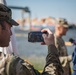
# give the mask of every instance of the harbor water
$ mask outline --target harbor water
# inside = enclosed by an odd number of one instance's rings
[[[47,53],[48,49],[47,51],[47,46],[46,45],[42,45],[39,43],[34,43],[28,42],[28,32],[30,31],[24,31],[16,29],[15,29],[17,44],[18,48],[20,57],[21,57],[28,60],[29,61],[33,64],[34,64],[35,68],[37,64],[38,65],[40,65],[36,68],[41,69],[42,69],[44,65],[45,64],[45,60]],[[70,38],[76,39],[76,29],[69,29],[66,35],[66,36],[63,37],[64,41],[69,41]],[[75,46],[73,45],[71,46],[67,46],[67,51],[69,55],[73,53],[72,52],[74,51]],[[42,68],[41,67],[42,65]]]

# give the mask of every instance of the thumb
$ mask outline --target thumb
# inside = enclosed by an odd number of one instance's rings
[[[65,67],[67,63],[67,60],[65,56],[64,62],[62,66]]]
[[[48,35],[44,34],[41,36],[45,39],[44,40],[48,37],[46,36]]]

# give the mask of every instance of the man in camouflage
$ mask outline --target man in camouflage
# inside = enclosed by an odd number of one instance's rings
[[[65,34],[66,36],[66,33],[68,30],[69,25],[68,24],[66,20],[66,19],[59,18],[61,19],[57,19],[56,22],[55,35],[55,44],[57,48],[59,55],[60,61],[61,61],[64,73],[64,75],[71,75],[71,71],[70,66],[71,56],[68,56],[67,49],[65,45],[64,40],[62,38]]]
[[[48,35],[44,34],[42,35],[44,39],[44,42],[40,43],[42,44],[46,44],[48,47],[48,54],[46,58],[46,64],[42,73],[38,72],[35,68],[34,70],[34,67],[27,62],[22,59],[19,57],[11,55],[5,55],[4,52],[0,52],[0,75],[62,75],[63,69],[62,71],[62,67],[59,60],[58,52],[55,46],[54,37],[54,36],[50,30],[48,29],[44,29],[40,32],[44,32],[47,31]],[[14,24],[16,26],[19,24],[13,20],[11,15],[12,15],[11,9],[10,9],[4,5],[2,4],[0,4],[0,47],[8,47],[9,45],[11,34],[12,36],[11,28]]]

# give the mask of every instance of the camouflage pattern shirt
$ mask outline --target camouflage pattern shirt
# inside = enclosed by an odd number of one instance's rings
[[[37,70],[30,64],[25,61],[19,57],[11,55],[9,56],[7,61],[5,65],[5,67],[4,70],[5,68],[4,72],[6,73],[0,75],[62,75],[62,71],[63,72],[61,64],[59,60],[58,52],[55,46],[53,45],[49,45],[48,48],[48,54],[46,58],[46,64],[42,73],[41,73]]]
[[[59,55],[59,57],[66,56],[64,57],[68,56],[67,49],[65,45],[64,40],[60,37],[56,37],[55,35],[55,44],[57,48]],[[68,62],[64,68],[63,66],[64,75],[71,75],[70,63]],[[63,62],[62,65],[64,64]]]
[[[55,44],[59,53],[59,56],[68,56],[67,51],[67,49],[65,45],[64,40],[60,37],[56,37],[55,40]]]

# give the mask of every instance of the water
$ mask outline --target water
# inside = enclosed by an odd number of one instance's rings
[[[33,55],[34,56],[44,56],[46,54],[47,50],[47,46],[46,45],[44,46],[39,43],[34,43],[28,42],[28,32],[24,31],[16,31],[17,35],[16,34],[17,43],[19,51],[21,57],[28,57]],[[44,51],[43,52],[43,50],[44,50]]]
[[[28,42],[28,34],[27,33],[29,32],[25,31],[15,30],[17,31],[15,31],[17,35],[16,34],[17,43],[20,55],[22,57],[36,56],[45,56],[47,53],[47,46],[46,45],[42,45],[39,43],[34,43]],[[72,30],[73,29],[68,30],[67,34],[66,35],[66,36],[63,37],[64,41],[68,41],[70,38],[74,38],[75,40],[76,36],[76,30],[74,29]],[[74,48],[74,46],[67,46],[68,52],[68,54],[71,54],[73,52]],[[20,34],[20,35],[19,36],[19,34]]]
[[[45,63],[45,58],[47,54],[47,46],[46,45],[42,45],[39,43],[32,43],[28,42],[28,37],[27,33],[29,32],[16,30],[15,32],[16,32],[17,43],[19,51],[20,56],[23,58],[28,60],[32,63],[38,65],[39,63],[39,65],[43,67]],[[74,29],[70,29],[69,31],[68,29],[67,35],[63,37],[64,41],[68,41],[70,38],[74,38],[75,40],[76,36],[76,30]],[[75,46],[67,46],[68,52],[68,54],[72,54],[72,53],[74,50]],[[39,67],[39,69],[43,69],[41,68]],[[40,64],[41,64],[42,65],[40,65]]]

